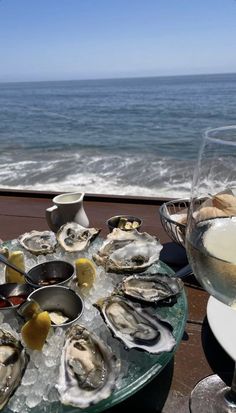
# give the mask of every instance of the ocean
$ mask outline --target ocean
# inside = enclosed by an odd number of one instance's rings
[[[236,124],[236,74],[209,75],[120,79],[104,80],[35,82],[15,83],[0,83],[0,188],[8,188],[59,191],[78,191],[93,193],[148,196],[189,197],[193,171],[203,131],[208,128]]]

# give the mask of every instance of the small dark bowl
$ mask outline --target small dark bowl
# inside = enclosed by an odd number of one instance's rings
[[[114,216],[108,219],[106,222],[110,231],[111,232],[112,232],[114,228],[118,228],[118,225],[121,218],[125,218],[126,219],[130,222],[134,222],[135,221],[139,223],[139,226],[136,228],[138,231],[142,224],[142,220],[139,218],[134,216],[128,215],[116,215],[118,216]],[[133,230],[131,229],[123,229],[121,230],[128,231]]]
[[[65,327],[70,325],[76,321],[80,317],[83,312],[84,307],[82,298],[73,290],[65,286],[59,285],[54,285],[52,286],[47,286],[39,288],[35,290],[29,295],[28,300],[33,300],[37,302],[42,310],[47,311],[59,311],[69,318],[69,321],[65,322],[61,324],[52,324],[53,327]]]
[[[0,296],[2,296],[8,299],[10,297],[22,297],[26,300],[29,295],[34,289],[28,284],[9,283],[5,283],[5,284],[0,285]],[[20,304],[22,304],[23,301],[17,304],[13,304],[5,307],[0,307],[0,310],[10,310],[18,308]],[[1,297],[0,301],[2,301]]]
[[[55,260],[53,261],[49,261],[39,264],[32,268],[27,272],[27,276],[25,278],[28,284],[35,288],[52,285],[59,284],[59,285],[67,283],[74,275],[74,266],[68,262],[59,260]]]

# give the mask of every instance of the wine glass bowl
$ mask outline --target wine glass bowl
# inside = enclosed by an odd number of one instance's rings
[[[232,194],[219,194],[207,199],[194,211],[189,219],[190,220],[191,230],[188,231],[186,240],[187,246],[187,252],[189,260],[197,279],[207,291],[221,301],[228,305],[233,306],[236,304],[236,258],[235,253],[236,231],[236,208],[235,215],[231,215],[233,212],[233,204],[236,200],[236,197]],[[213,205],[218,198],[222,200],[219,208]],[[229,206],[226,207],[225,199]]]
[[[236,125],[207,130],[204,134],[194,174],[192,186],[191,199],[189,208],[185,243],[187,255],[194,274],[199,282],[207,292],[232,308],[236,308]],[[191,413],[219,413],[229,413],[236,412],[236,372],[230,390],[216,375],[210,376],[198,383],[191,395],[190,407]]]

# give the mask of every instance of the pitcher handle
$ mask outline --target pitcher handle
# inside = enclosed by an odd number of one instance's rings
[[[49,227],[53,232],[57,232],[60,226],[58,222],[58,207],[55,205],[51,207],[46,209],[46,220]]]

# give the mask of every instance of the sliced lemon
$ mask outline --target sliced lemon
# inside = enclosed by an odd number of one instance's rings
[[[93,284],[96,278],[96,268],[94,264],[90,259],[86,258],[80,258],[75,261],[75,263],[76,273],[78,285],[90,288]]]
[[[23,271],[25,271],[25,268],[24,255],[22,251],[14,251],[9,254],[9,256],[8,261]],[[7,283],[25,283],[25,280],[23,275],[9,267],[6,267],[5,275],[5,279]]]
[[[45,342],[51,326],[51,320],[49,315],[47,311],[43,311],[43,312],[35,314],[32,319],[31,319],[24,324],[21,330],[21,334],[24,341],[27,347],[33,350],[42,350],[43,346]]]

